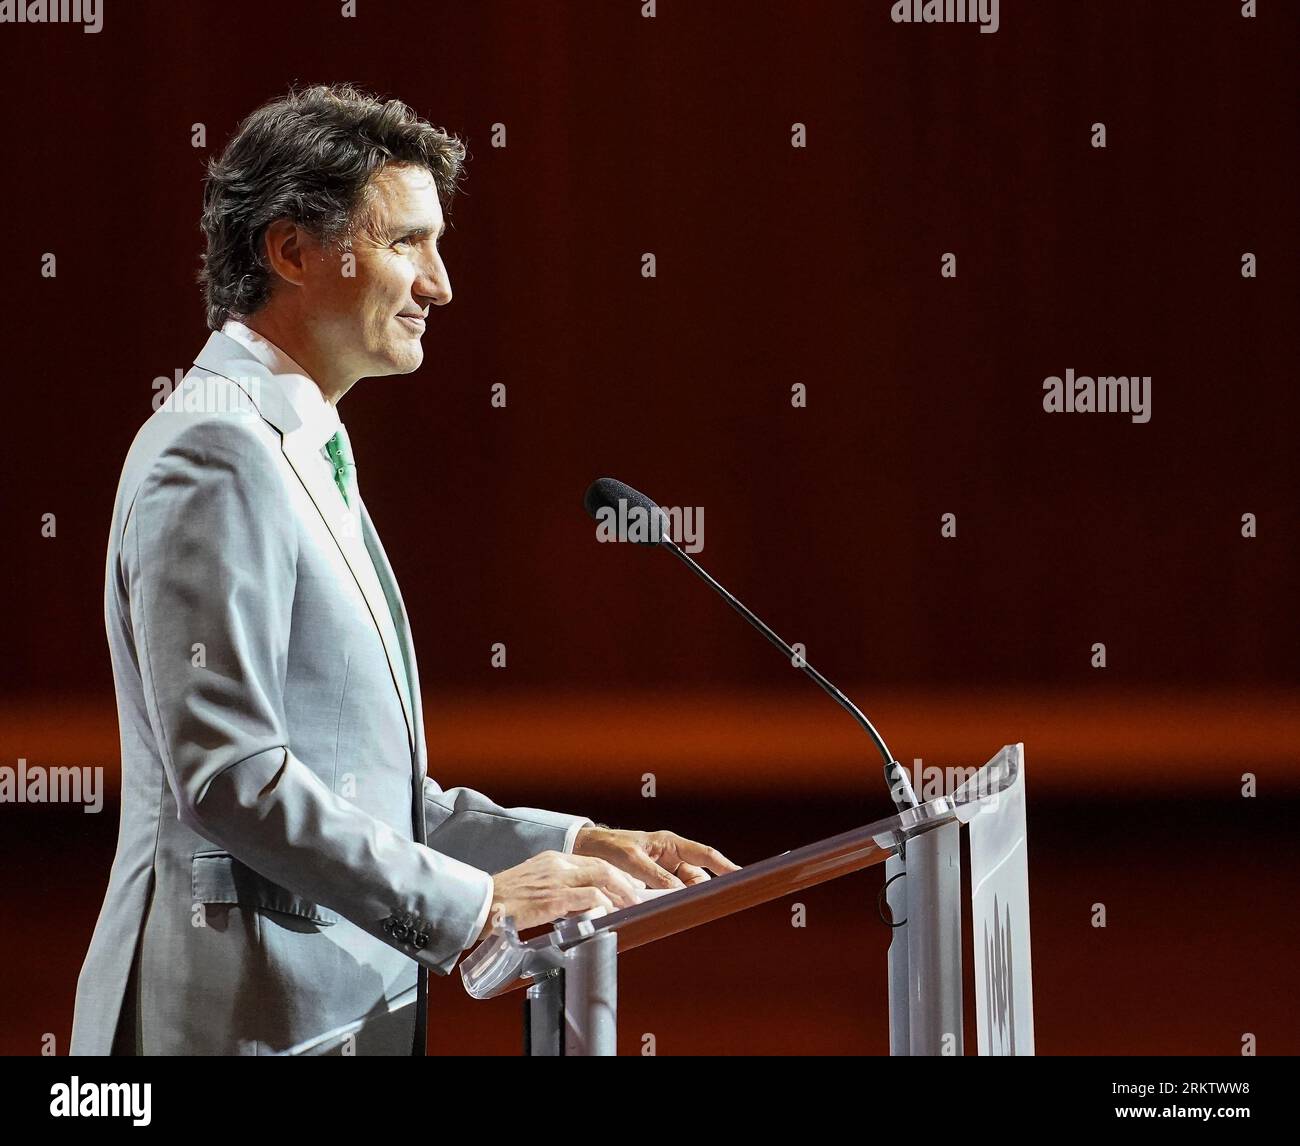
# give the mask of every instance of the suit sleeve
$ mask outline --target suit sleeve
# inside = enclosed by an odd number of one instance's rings
[[[426,841],[430,847],[494,874],[519,864],[541,852],[551,850],[571,853],[578,829],[593,825],[592,820],[584,817],[527,807],[503,808],[481,793],[463,786],[443,791],[432,778],[425,776],[424,787]]]
[[[290,750],[283,701],[296,579],[297,533],[283,524],[294,516],[276,447],[253,427],[220,418],[199,423],[180,434],[155,462],[138,490],[122,539],[122,573],[129,592],[133,633],[149,716],[180,820],[273,882],[337,912],[365,931],[443,975],[478,935],[476,923],[493,884],[485,871],[410,839],[336,794]]]

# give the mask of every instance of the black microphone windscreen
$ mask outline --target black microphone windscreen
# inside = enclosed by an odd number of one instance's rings
[[[662,512],[654,501],[631,487],[613,478],[605,477],[597,480],[590,485],[584,497],[584,505],[588,513],[595,519],[601,509],[609,508],[617,512],[620,500],[626,502],[628,509],[640,507],[651,517]]]

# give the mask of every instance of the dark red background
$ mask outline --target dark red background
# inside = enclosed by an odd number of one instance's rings
[[[666,555],[595,543],[580,497],[592,477],[617,475],[666,504],[705,507],[704,564],[866,707],[901,758],[976,765],[1018,738],[1027,744],[1039,1051],[1233,1053],[1252,1031],[1263,1053],[1296,1052],[1293,828],[1297,780],[1296,254],[1298,8],[1270,3],[1251,21],[1232,2],[1002,2],[1000,31],[891,24],[888,0],[800,3],[661,0],[653,20],[635,3],[361,3],[355,20],[331,3],[108,3],[104,29],[0,25],[8,98],[0,115],[8,171],[0,199],[12,227],[0,273],[6,317],[5,617],[0,762],[99,764],[116,772],[116,734],[102,612],[103,557],[117,475],[159,377],[187,368],[206,337],[196,275],[202,166],[252,108],[296,82],[349,80],[401,98],[469,143],[468,178],[444,246],[456,300],[433,316],[418,374],[359,383],[340,406],[358,456],[360,482],[412,613],[438,780],[637,827],[673,827],[749,862],[888,813],[871,748],[838,711]],[[624,1049],[656,1030],[661,1053],[886,1050],[884,929],[869,920],[877,873],[808,893],[810,928],[793,932],[783,903],[624,959]],[[30,1054],[49,1031],[65,1050],[74,980],[108,874],[117,816],[5,808],[0,1050]],[[1043,413],[1041,383],[1065,372],[1151,375],[1153,419]],[[454,981],[438,984],[435,1051],[515,1050],[513,1004],[469,1004]],[[653,805],[637,796],[645,770],[661,781]],[[491,642],[507,642],[509,669],[489,667]],[[1239,797],[1243,771],[1261,778],[1258,799]],[[790,408],[792,383],[808,385],[808,409]],[[1107,929],[1089,926],[1092,903],[1109,905]],[[1258,515],[1259,538],[1240,537],[1242,513]],[[1108,668],[1089,667],[1092,643],[1107,644]],[[1259,278],[1240,277],[1244,251],[1258,255]],[[58,255],[58,278],[39,276],[42,253]],[[792,123],[807,124],[808,148],[790,148]],[[944,512],[958,515],[958,538],[939,537]],[[945,251],[958,255],[958,278],[939,277]],[[1093,122],[1107,124],[1106,150],[1089,146]],[[656,253],[658,278],[640,277],[644,251]],[[506,410],[488,404],[495,382],[508,386]],[[506,124],[508,147],[489,146],[493,123]]]

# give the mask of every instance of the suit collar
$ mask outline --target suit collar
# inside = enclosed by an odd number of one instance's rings
[[[302,424],[303,431],[317,447],[323,447],[338,431],[342,424],[336,407],[325,399],[318,385],[297,362],[277,345],[245,324],[230,318],[223,326],[221,333],[240,345],[243,351],[262,365],[269,375],[265,380],[280,390],[283,398]]]
[[[289,402],[283,390],[276,383],[274,373],[237,340],[215,330],[193,362],[196,366],[226,378],[238,385],[247,395],[263,418],[284,435],[302,427],[302,420]]]

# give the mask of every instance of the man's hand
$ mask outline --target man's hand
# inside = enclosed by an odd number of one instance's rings
[[[639,887],[678,888],[710,879],[709,871],[720,874],[741,869],[715,849],[666,831],[647,832],[598,827],[580,829],[575,839],[572,855],[549,850],[494,876],[493,900],[489,918],[478,938],[484,939],[500,919],[512,915],[516,929],[520,931],[569,915],[603,907],[607,913],[637,904]]]
[[[493,875],[493,898],[488,920],[478,938],[484,939],[499,919],[512,915],[517,931],[551,922],[565,915],[588,911],[600,907],[609,912],[638,903],[636,881],[603,859],[546,850],[517,866]]]
[[[718,875],[741,869],[715,849],[667,831],[648,832],[601,827],[581,828],[574,840],[573,855],[599,858],[655,888],[675,888],[700,883],[710,878],[709,870]]]

